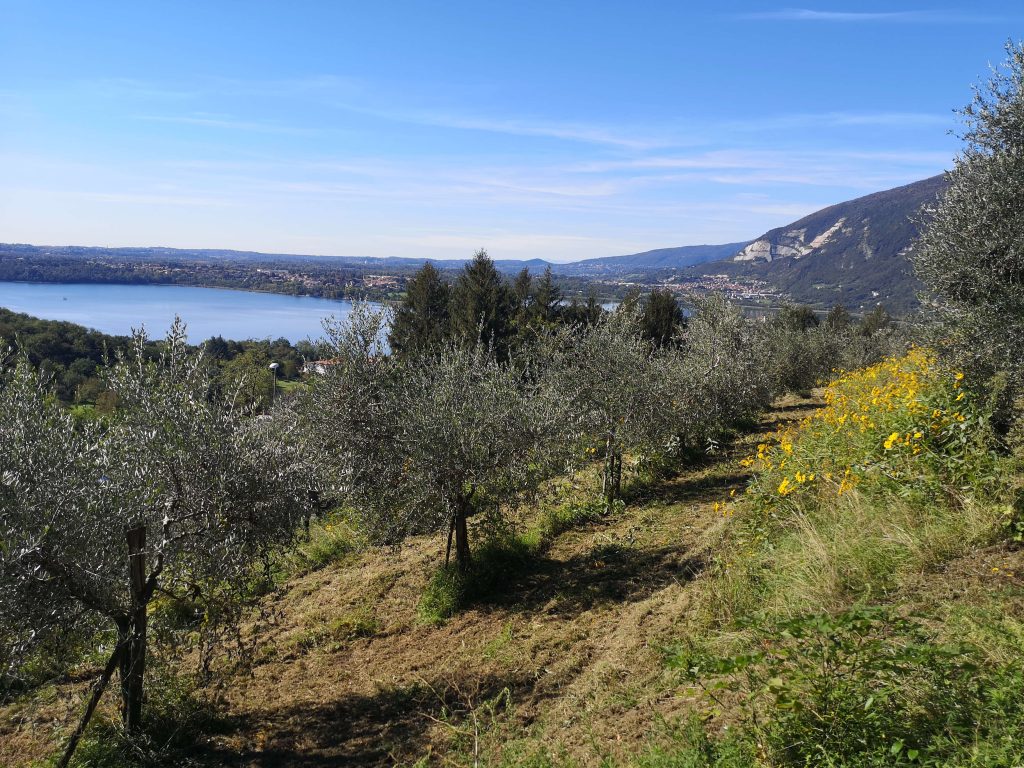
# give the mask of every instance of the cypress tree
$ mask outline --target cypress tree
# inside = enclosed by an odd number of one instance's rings
[[[512,285],[511,290],[515,305],[514,313],[515,317],[515,324],[520,330],[527,326],[532,314],[531,297],[533,285],[533,279],[529,271],[528,267],[524,267],[517,276]]]
[[[551,267],[548,266],[537,283],[532,302],[533,316],[544,323],[552,323],[556,321],[560,312],[562,297],[562,293],[553,279]]]
[[[883,306],[879,304],[870,312],[863,317],[859,326],[859,332],[862,336],[869,337],[891,325],[893,318]]]
[[[833,306],[830,310],[825,319],[824,324],[827,329],[834,332],[847,330],[852,324],[852,318],[849,312],[843,304],[840,303]]]

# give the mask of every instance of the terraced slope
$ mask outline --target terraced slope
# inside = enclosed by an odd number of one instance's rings
[[[273,619],[255,634],[258,662],[250,674],[241,672],[227,684],[203,691],[221,719],[216,734],[197,735],[195,746],[179,758],[205,765],[325,767],[407,764],[429,755],[432,762],[473,763],[473,753],[513,763],[538,750],[563,752],[591,765],[605,754],[626,755],[640,748],[657,718],[685,715],[688,705],[665,674],[658,647],[674,638],[704,564],[704,535],[721,520],[713,505],[744,485],[746,477],[736,460],[763,436],[760,429],[677,477],[650,487],[633,487],[626,511],[557,535],[535,565],[509,574],[505,593],[473,606],[437,628],[423,623],[416,610],[430,573],[444,555],[439,538],[419,538],[395,554],[365,553],[294,579],[266,602]],[[53,749],[79,709],[90,669],[78,678],[54,684],[30,699],[6,708],[0,716],[0,764],[26,765]],[[816,406],[813,401],[790,401],[768,417],[760,428],[769,432],[779,420],[795,420]],[[108,696],[106,716],[113,716],[113,699]]]

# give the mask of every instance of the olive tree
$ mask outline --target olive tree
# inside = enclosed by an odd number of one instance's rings
[[[130,351],[105,373],[105,386],[117,396],[118,407],[105,424],[75,424],[24,360],[7,373],[0,397],[0,619],[12,673],[45,631],[84,614],[101,617],[117,632],[115,647],[88,709],[82,728],[116,667],[120,673],[123,720],[129,733],[140,727],[151,601],[158,595],[218,606],[207,618],[230,618],[256,563],[291,540],[309,499],[310,474],[288,441],[271,427],[274,423],[220,401],[203,355],[188,349],[182,323],[174,323],[157,361],[145,359],[145,334],[136,333]]]
[[[644,336],[640,312],[634,305],[603,316],[592,325],[564,331],[567,354],[562,364],[559,378],[564,389],[564,396],[584,424],[590,437],[603,443],[602,493],[609,511],[621,492],[623,450],[644,452],[666,448],[674,432],[675,410],[671,371],[671,351],[660,350]]]
[[[976,88],[972,102],[960,112],[966,127],[963,148],[947,176],[948,186],[940,201],[925,212],[921,237],[911,254],[916,273],[928,290],[931,305],[944,324],[939,341],[956,362],[980,381],[999,371],[1007,371],[1018,389],[1024,381],[1024,248],[1024,206],[1020,192],[1024,186],[1024,44],[1007,43],[1007,58],[985,86]]]
[[[360,306],[344,322],[327,325],[336,365],[314,382],[298,407],[313,439],[321,445],[321,454],[337,493],[358,516],[371,542],[394,545],[415,533],[447,532],[449,554],[454,539],[457,566],[465,572],[471,563],[468,519],[485,509],[502,515],[560,467],[574,438],[572,421],[548,371],[536,360],[502,361],[487,346],[445,343],[425,354],[385,355],[379,342],[386,318],[383,313]]]
[[[681,444],[700,448],[737,425],[758,415],[769,406],[775,393],[767,329],[764,324],[745,317],[740,309],[719,295],[690,298],[694,310],[680,339],[681,349],[672,356],[673,380],[674,428]]]

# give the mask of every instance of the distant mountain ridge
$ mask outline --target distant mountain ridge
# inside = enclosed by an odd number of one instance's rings
[[[20,254],[37,256],[42,255],[76,258],[103,257],[127,261],[196,260],[227,260],[241,262],[266,263],[309,262],[346,268],[414,270],[428,261],[438,268],[450,270],[460,269],[471,258],[449,259],[420,259],[408,257],[325,256],[270,253],[220,249],[183,249],[163,247],[124,247],[114,248],[87,246],[46,246],[0,243],[0,257],[16,257]],[[727,257],[746,245],[747,241],[720,245],[700,245],[663,248],[635,254],[594,258],[568,263],[549,262],[538,258],[526,260],[498,259],[494,261],[496,268],[505,274],[515,274],[525,267],[534,272],[539,272],[550,266],[556,274],[568,276],[614,277],[668,268],[683,268]]]
[[[700,270],[708,274],[719,273],[762,279],[797,301],[828,306],[839,302],[853,308],[882,304],[894,312],[914,307],[919,286],[907,256],[919,233],[916,218],[924,206],[935,201],[946,190],[945,176],[939,175],[916,182],[827,207],[785,226],[773,229],[740,249],[728,259],[701,265]]]
[[[903,312],[916,306],[919,287],[908,259],[908,253],[919,232],[915,219],[924,205],[934,202],[943,192],[947,183],[941,175],[827,207],[751,241],[663,248],[633,254],[587,259],[570,263],[555,263],[540,259],[520,260],[496,259],[495,266],[509,276],[527,267],[535,274],[550,266],[556,275],[617,281],[655,282],[718,275],[769,284],[774,292],[794,301],[827,307],[840,302],[855,310],[882,304],[894,312]],[[235,250],[12,245],[0,244],[0,260],[27,256],[84,259],[96,257],[128,261],[227,261],[284,267],[312,263],[320,267],[410,274],[426,260],[443,270],[458,270],[470,259],[421,259],[401,257],[359,257],[274,254]]]

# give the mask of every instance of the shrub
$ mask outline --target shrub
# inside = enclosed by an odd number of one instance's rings
[[[948,188],[939,203],[925,213],[923,234],[912,252],[915,271],[930,293],[931,307],[942,323],[941,347],[967,375],[973,386],[981,385],[1000,371],[1009,373],[1010,395],[1004,402],[1004,409],[1024,387],[1024,324],[1024,289],[1021,277],[1024,272],[1020,191],[1024,178],[1024,44],[1007,43],[1007,58],[986,85],[975,89],[973,101],[959,112],[965,122],[964,147],[947,176]],[[1008,414],[1000,413],[1001,422]]]
[[[983,668],[970,647],[938,643],[920,620],[905,618],[884,608],[859,608],[833,615],[815,614],[753,629],[753,652],[724,657],[676,654],[670,662],[714,701],[732,695],[739,702],[749,738],[763,750],[769,764],[790,766],[1003,765],[1019,760],[1024,751],[1020,718],[1024,701],[1020,683],[1024,677],[1015,667]]]
[[[359,521],[361,533],[373,544],[397,544],[414,533],[449,533],[458,566],[467,573],[472,566],[468,519],[485,512],[497,517],[532,495],[547,478],[563,469],[577,432],[562,393],[553,387],[544,360],[499,360],[492,350],[480,344],[470,347],[446,342],[436,349],[408,352],[400,358],[383,354],[380,345],[386,315],[358,307],[344,323],[328,326],[335,364],[328,373],[316,379],[297,404],[305,431],[317,445],[323,465],[337,492]]]
[[[892,590],[905,574],[956,555],[972,545],[998,537],[1007,506],[997,501],[1009,492],[999,470],[1010,460],[994,455],[984,411],[963,388],[961,374],[940,367],[932,353],[918,349],[859,372],[844,375],[825,391],[825,406],[793,428],[784,428],[740,463],[757,471],[741,501],[720,506],[727,520],[717,558],[722,578],[713,585],[719,601],[712,609],[721,621],[748,610],[787,615],[817,607],[838,607]]]
[[[310,523],[308,537],[299,543],[290,555],[294,568],[300,571],[318,570],[334,563],[342,562],[354,553],[358,546],[356,533],[344,520],[334,516],[323,520]]]
[[[783,429],[771,441],[758,445],[756,454],[741,462],[759,470],[749,494],[757,506],[785,505],[804,496],[818,494],[841,496],[868,480],[904,494],[908,486],[937,493],[951,489],[966,491],[975,483],[987,481],[992,464],[989,459],[987,421],[974,399],[961,385],[964,374],[943,370],[932,353],[917,348],[901,358],[891,358],[867,369],[842,376],[824,392],[825,407],[803,420],[797,428]]]
[[[541,547],[536,536],[518,534],[509,530],[499,530],[492,533],[479,547],[468,570],[447,564],[437,569],[430,578],[418,605],[418,613],[421,620],[428,624],[439,625],[469,604],[501,593],[507,586],[510,578],[523,571],[536,556]]]

